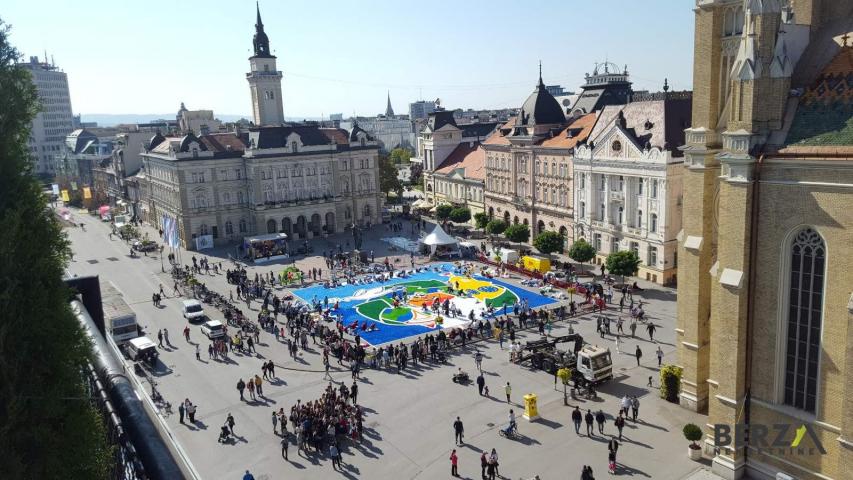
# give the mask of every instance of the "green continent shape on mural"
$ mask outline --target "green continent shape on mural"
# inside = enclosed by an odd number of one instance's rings
[[[408,296],[416,293],[425,293],[431,288],[438,288],[442,291],[446,291],[447,287],[446,283],[438,280],[425,280],[419,281],[405,282],[394,286],[395,288],[400,287],[404,287]]]
[[[391,306],[385,299],[381,298],[372,300],[359,305],[356,307],[356,311],[361,315],[372,320],[380,321],[380,315],[383,310]]]
[[[398,324],[403,324],[406,322],[399,321],[400,316],[404,315],[411,312],[410,308],[404,307],[399,307],[391,309],[387,309],[380,313],[382,321],[387,323]]]
[[[495,308],[500,308],[506,305],[511,306],[517,303],[518,298],[515,294],[508,289],[504,289],[503,293],[497,297],[493,299],[486,300],[486,305],[491,306]]]

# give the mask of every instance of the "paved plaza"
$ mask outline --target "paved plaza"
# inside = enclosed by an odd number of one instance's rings
[[[206,479],[240,479],[247,468],[258,479],[299,478],[429,479],[450,477],[450,451],[457,448],[461,478],[480,479],[480,453],[495,448],[500,456],[500,477],[508,479],[526,479],[538,474],[541,479],[580,478],[581,465],[591,465],[597,478],[607,478],[607,440],[617,431],[612,422],[622,395],[637,395],[641,404],[637,423],[628,421],[618,453],[617,475],[631,478],[684,479],[706,466],[689,460],[681,429],[686,422],[703,423],[702,417],[660,399],[656,349],[662,347],[665,363],[674,361],[675,292],[640,281],[647,316],[658,328],[653,343],[643,328],[637,330],[638,338],[623,338],[619,355],[612,336],[601,337],[595,333],[596,320],[590,313],[572,320],[572,328],[583,335],[587,342],[612,349],[615,379],[601,386],[597,400],[569,400],[570,405],[606,413],[605,435],[576,435],[570,419],[571,407],[563,405],[563,393],[550,374],[509,363],[509,353],[494,341],[481,342],[452,354],[447,365],[419,365],[397,374],[392,370],[364,370],[359,385],[359,402],[366,410],[364,442],[343,444],[343,468],[336,472],[326,455],[300,456],[292,445],[288,462],[280,454],[280,437],[272,431],[271,413],[281,408],[288,412],[294,403],[317,399],[330,381],[324,379],[320,346],[311,345],[294,360],[288,354],[285,344],[262,330],[256,355],[229,354],[228,361],[207,359],[208,340],[192,325],[190,343],[180,335],[186,324],[179,310],[180,299],[173,296],[171,275],[161,272],[161,259],[155,254],[131,259],[126,242],[108,238],[109,226],[92,217],[74,212],[74,220],[86,223],[87,229],[67,228],[75,257],[68,270],[77,275],[99,274],[102,282],[111,280],[125,295],[149,336],[156,339],[157,330],[167,328],[172,346],[160,349],[163,366],[156,375],[157,389],[175,406],[188,397],[198,408],[195,424],[179,424],[177,412],[165,421],[199,473]],[[265,384],[264,396],[252,402],[240,401],[236,381],[261,373],[261,362],[275,361],[278,380]],[[502,438],[497,432],[507,423],[509,409],[522,414],[522,395],[536,393],[541,419],[531,422],[519,419],[520,439]],[[475,384],[459,385],[450,380],[458,366],[474,375],[474,348],[484,353],[483,368],[491,396],[479,396]],[[378,263],[390,254],[392,264],[409,263],[408,252],[389,251],[389,245],[378,239],[389,236],[382,225],[365,234],[365,249],[373,250]],[[232,287],[222,274],[199,276],[204,285],[227,296]],[[235,418],[236,443],[218,444],[219,430],[229,413]],[[346,235],[314,241],[315,255],[347,241]],[[326,268],[322,258],[317,256],[292,259],[299,269]],[[351,384],[351,373],[332,359],[332,381]],[[465,445],[456,448],[452,423],[458,415],[465,426]],[[226,255],[234,249],[209,250],[209,261],[231,267]],[[168,295],[160,308],[154,307],[150,298],[162,283]],[[258,267],[248,266],[249,274],[282,270],[281,263]],[[205,254],[185,251],[180,254],[185,265]],[[511,289],[536,294],[519,284],[518,279],[506,280]],[[553,335],[567,334],[569,324],[557,323]],[[507,405],[503,387],[509,381],[512,387],[511,403]],[[539,338],[536,330],[520,333],[520,340]],[[209,317],[221,320],[221,313],[207,306]],[[633,353],[638,345],[643,353],[639,367]],[[250,317],[257,316],[258,302],[253,302]],[[195,359],[196,342],[202,350],[201,360]],[[412,235],[408,223],[402,233]]]

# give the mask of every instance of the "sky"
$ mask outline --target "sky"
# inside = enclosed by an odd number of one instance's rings
[[[627,67],[635,89],[660,90],[665,77],[674,91],[692,88],[693,20],[692,1],[580,0],[434,0],[430,2],[375,0],[361,2],[330,0],[321,1],[263,0],[259,3],[266,32],[282,73],[285,116],[315,118],[334,113],[372,115],[384,112],[388,91],[396,113],[407,113],[409,101],[441,99],[444,107],[486,109],[520,106],[536,85],[540,60],[545,83],[576,91],[595,64],[606,60]],[[161,0],[129,1],[7,0],[0,13],[0,19],[12,26],[11,41],[26,57],[47,53],[68,76],[73,110],[85,119],[87,114],[147,114],[176,112],[182,100],[189,109],[213,109],[215,114],[251,116],[251,103],[246,78],[256,15],[254,0]]]

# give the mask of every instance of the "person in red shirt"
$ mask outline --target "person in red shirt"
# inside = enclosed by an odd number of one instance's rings
[[[451,475],[457,477],[459,476],[458,471],[458,459],[455,448],[451,453],[450,457],[451,467]]]

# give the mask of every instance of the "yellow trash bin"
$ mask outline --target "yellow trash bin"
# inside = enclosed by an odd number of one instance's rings
[[[539,418],[537,404],[537,396],[531,393],[523,396],[524,402],[524,410],[523,417],[529,421],[531,421]]]

